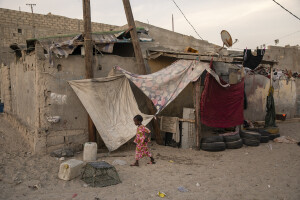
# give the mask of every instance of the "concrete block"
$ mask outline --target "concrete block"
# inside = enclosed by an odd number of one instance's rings
[[[83,144],[88,141],[88,137],[87,134],[79,134],[81,135],[76,135],[66,136],[66,142],[67,144],[72,143]]]
[[[96,161],[97,159],[97,143],[93,142],[87,142],[87,144],[86,142],[84,146],[83,159],[85,161]]]
[[[53,146],[61,144],[64,144],[65,140],[64,136],[63,135],[61,136],[48,136],[47,139],[47,146]]]
[[[60,179],[68,181],[73,179],[77,177],[81,174],[82,169],[84,165],[84,162],[79,160],[73,159],[71,159],[65,162],[61,163],[59,170],[58,176]]]

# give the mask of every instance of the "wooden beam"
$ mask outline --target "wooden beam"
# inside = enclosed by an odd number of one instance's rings
[[[147,74],[146,66],[144,62],[144,60],[140,46],[139,39],[137,33],[135,24],[130,4],[129,0],[123,0],[123,3],[126,16],[128,24],[128,26],[130,30],[131,39],[134,50],[135,55],[139,74]],[[163,143],[162,137],[160,133],[159,123],[158,123],[157,119],[153,119],[152,124],[154,128],[157,143],[162,145]],[[147,106],[151,113],[151,114],[155,114],[157,112],[156,111],[150,99],[147,98],[146,103]]]
[[[131,7],[129,0],[123,0],[123,3],[126,16],[128,24],[128,27],[130,27],[130,31],[131,39],[134,50],[135,55],[139,70],[139,74],[146,74],[146,71],[143,56],[142,57],[142,52],[140,47],[139,40],[137,33],[135,24],[132,12]]]
[[[84,38],[85,58],[85,78],[89,79],[94,77],[93,76],[93,68],[92,64],[93,56],[93,50],[91,32],[91,21],[90,4],[90,0],[83,0],[83,12],[84,32]],[[92,120],[88,114],[88,125],[89,141],[92,142],[96,142],[96,129],[94,124]]]
[[[197,81],[193,83],[194,92],[193,93],[194,100],[195,116],[195,120],[196,138],[196,149],[199,150],[200,150],[201,133],[201,129],[200,112],[200,108],[201,90],[201,75]]]

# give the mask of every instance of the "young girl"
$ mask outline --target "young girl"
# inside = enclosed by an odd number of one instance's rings
[[[139,160],[142,158],[146,156],[150,157],[150,162],[147,164],[155,164],[154,159],[152,156],[148,147],[148,143],[150,142],[151,135],[150,137],[150,130],[143,125],[142,126],[143,117],[140,115],[136,115],[133,120],[134,120],[135,125],[137,126],[137,130],[136,137],[134,141],[136,144],[135,163],[134,163],[129,166],[139,166]]]

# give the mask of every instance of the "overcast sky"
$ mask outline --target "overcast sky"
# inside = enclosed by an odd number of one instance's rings
[[[175,0],[190,21],[203,39],[215,44],[222,45],[220,34],[221,30],[225,29],[231,34],[232,38],[240,40],[232,47],[237,49],[254,48],[263,44],[270,45],[274,45],[274,40],[279,39],[279,46],[300,44],[300,21],[281,8],[271,0]],[[174,15],[175,25],[175,31],[187,35],[191,35],[198,38],[194,31],[186,21],[180,12],[171,0],[130,0],[135,20],[151,24],[160,27],[171,30],[172,27],[171,20],[172,13]],[[9,9],[18,10],[30,12],[30,7],[26,6],[26,3],[34,3],[38,4],[34,8],[34,13],[46,14],[50,12],[53,14],[82,19],[82,0],[0,0],[0,7]],[[123,25],[127,23],[123,7],[122,0],[91,0],[91,9],[92,21],[97,22],[115,25]],[[281,4],[297,16],[300,17],[300,0],[276,0]]]

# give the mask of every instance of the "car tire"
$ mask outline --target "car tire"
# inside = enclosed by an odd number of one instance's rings
[[[208,137],[203,137],[201,140],[202,143],[211,143],[220,142],[224,142],[223,136],[212,136]]]
[[[226,146],[224,142],[216,142],[212,143],[202,143],[201,145],[201,149],[205,151],[210,151],[214,152],[219,151],[224,151],[226,148]]]
[[[231,142],[238,141],[242,138],[240,136],[238,133],[234,135],[231,135],[223,136],[225,144],[227,142]]]
[[[280,137],[280,134],[278,133],[276,134],[270,134],[269,137],[270,140],[274,140],[276,138]]]
[[[243,140],[243,144],[247,145],[248,146],[259,146],[260,144],[260,140],[248,138],[244,138]]]
[[[241,133],[240,132],[241,138],[257,140],[260,141],[261,136],[260,133],[252,131],[247,131],[245,132],[243,130]]]
[[[270,139],[269,136],[261,136],[260,143],[268,143]]]
[[[242,147],[243,146],[243,142],[242,139],[238,139],[240,140],[229,142],[224,143],[226,144],[226,148],[229,149],[238,149]]]

